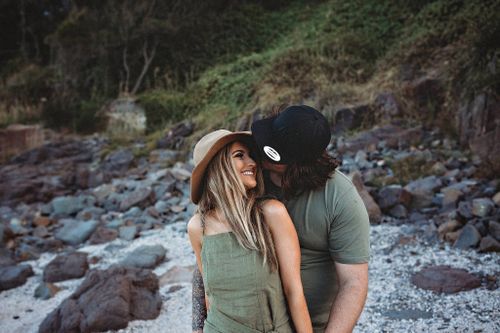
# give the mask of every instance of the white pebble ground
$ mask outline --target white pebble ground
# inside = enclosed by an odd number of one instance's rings
[[[420,239],[408,237],[410,241],[403,245],[397,245],[404,226],[379,225],[372,227],[371,236],[372,258],[370,264],[370,289],[365,309],[355,329],[357,333],[398,332],[450,332],[493,333],[500,332],[500,290],[488,290],[484,287],[451,295],[438,294],[417,288],[410,283],[410,276],[427,265],[449,265],[453,267],[465,269],[472,273],[483,273],[498,276],[500,269],[500,255],[495,253],[491,254],[479,254],[474,251],[461,251],[438,245],[425,245]],[[23,286],[0,293],[0,332],[25,333],[37,332],[39,325],[48,313],[55,308],[76,289],[83,279],[72,280],[55,284],[63,289],[54,298],[44,301],[33,298],[34,291],[41,280],[43,269],[48,262],[54,258],[55,254],[44,254],[39,260],[27,262],[33,266],[35,275]],[[165,229],[149,231],[132,242],[116,240],[108,244],[82,247],[80,250],[102,259],[90,268],[104,269],[121,260],[128,252],[141,245],[162,244],[167,250],[167,257],[171,259],[163,263],[154,270],[159,277],[174,267],[192,267],[195,262],[185,230],[185,222],[168,225]],[[163,304],[159,317],[155,320],[131,322],[127,328],[116,332],[125,333],[129,332],[170,333],[190,332],[191,320],[191,287],[190,280],[184,276],[181,280],[171,284],[163,284],[160,288]]]

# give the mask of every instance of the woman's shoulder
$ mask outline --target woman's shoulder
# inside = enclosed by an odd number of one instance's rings
[[[187,227],[187,229],[188,233],[193,234],[191,233],[201,234],[203,230],[203,228],[201,216],[199,213],[195,213],[188,222]]]
[[[267,199],[262,202],[262,210],[265,217],[275,217],[283,214],[287,214],[287,212],[286,208],[284,204],[278,200],[274,199]]]

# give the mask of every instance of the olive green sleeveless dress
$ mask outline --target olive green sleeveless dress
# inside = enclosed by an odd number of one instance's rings
[[[201,253],[205,291],[209,300],[209,308],[204,328],[204,333],[257,333],[261,332],[286,333],[293,332],[287,312],[286,302],[282,288],[279,272],[271,272],[268,265],[263,265],[263,258],[258,252],[242,248],[233,232],[203,236],[203,244]]]

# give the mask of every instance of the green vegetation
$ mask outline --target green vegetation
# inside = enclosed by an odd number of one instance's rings
[[[0,71],[5,78],[0,85],[1,100],[14,102],[0,104],[0,120],[3,126],[18,119],[36,121],[41,117],[49,127],[64,127],[83,132],[99,129],[103,123],[96,118],[103,104],[122,94],[135,94],[147,113],[149,133],[185,118],[193,118],[201,131],[221,126],[232,127],[243,114],[259,110],[266,112],[275,104],[303,102],[322,108],[370,101],[376,93],[386,90],[393,91],[405,106],[406,118],[429,120],[448,127],[459,96],[485,90],[500,91],[498,68],[500,29],[500,1],[427,0],[421,1],[400,0],[258,1],[154,1],[147,0],[131,2],[111,1],[75,1],[71,8],[56,0],[48,11],[58,13],[41,32],[47,44],[25,42],[23,47],[6,59]],[[420,107],[400,93],[401,77],[415,78],[429,70],[437,71],[443,83],[441,101],[426,101],[429,114],[421,114]],[[26,23],[26,28],[40,27],[45,15],[33,16],[41,7],[29,1],[20,3],[10,0],[0,6],[8,14],[30,9],[32,20]],[[13,104],[18,115],[23,107],[30,116],[12,116]]]

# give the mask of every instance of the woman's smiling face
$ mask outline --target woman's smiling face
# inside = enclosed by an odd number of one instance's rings
[[[257,165],[255,161],[250,157],[250,151],[247,146],[246,146],[240,142],[233,142],[230,147],[230,154],[236,171],[242,181],[244,185],[247,190],[255,188],[257,185],[256,175],[257,169]]]

